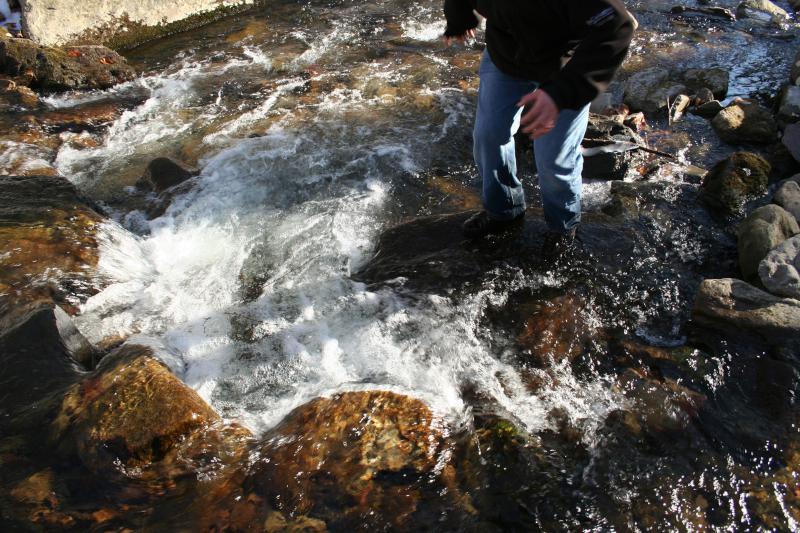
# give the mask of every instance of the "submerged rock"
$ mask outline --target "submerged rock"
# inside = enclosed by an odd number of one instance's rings
[[[757,103],[740,100],[725,108],[716,115],[712,122],[712,126],[723,141],[732,144],[750,143],[757,144],[768,144],[777,141],[777,124],[771,113]]]
[[[761,262],[758,270],[759,276],[765,288],[770,292],[774,294],[800,300],[800,236],[796,236],[786,240],[772,250]]]
[[[60,177],[26,177],[0,176],[0,189],[4,192],[0,198],[0,248],[5,251],[0,257],[0,315],[11,309],[36,301],[54,301],[71,313],[79,300],[92,292],[93,269],[98,259],[95,232],[103,218],[87,204],[70,182]]]
[[[238,461],[250,436],[249,432],[237,426],[223,426],[220,418],[211,407],[152,355],[151,349],[138,346],[124,346],[103,360],[95,372],[68,391],[52,424],[51,433],[63,453],[77,453],[87,468],[100,475],[116,472],[137,478],[147,477],[161,479],[201,470],[221,468],[224,463]]]
[[[769,163],[759,156],[748,152],[737,152],[728,158],[716,164],[706,176],[701,187],[700,198],[702,202],[716,213],[726,216],[739,214],[745,203],[767,192],[768,176],[771,169]]]
[[[696,297],[692,313],[692,320],[699,325],[724,332],[734,338],[744,333],[759,337],[765,344],[796,350],[800,347],[800,301],[778,297],[756,288],[743,281],[735,279],[710,279],[702,282]]]
[[[162,193],[168,189],[182,183],[198,174],[196,171],[190,171],[171,159],[164,157],[160,157],[151,161],[148,165],[144,174],[137,184],[140,188],[148,189],[158,194]]]
[[[302,516],[321,531],[323,526],[333,530],[369,526],[378,530],[414,528],[416,514],[428,514],[431,508],[440,511],[445,507],[442,502],[451,502],[455,495],[449,468],[445,464],[447,441],[442,423],[422,401],[386,391],[344,392],[328,398],[318,398],[294,410],[274,429],[267,434],[258,450],[251,454],[251,465],[210,495],[215,505],[203,504],[208,510],[202,528],[227,530],[268,522],[278,526],[291,522],[291,517]]]
[[[542,303],[542,304],[527,321],[524,330],[518,339],[522,347],[529,352],[535,364],[541,367],[547,365],[551,359],[557,363],[565,360],[570,361],[580,356],[585,350],[586,345],[592,338],[594,332],[585,313],[586,301],[576,294],[567,294]]]
[[[761,207],[752,212],[738,227],[738,247],[740,267],[744,278],[748,280],[755,280],[758,273],[759,265],[771,250],[787,239],[799,233],[800,229],[796,220],[790,214],[780,207],[774,204]]]
[[[128,65],[126,59],[112,50],[102,46],[74,46],[63,49],[43,47],[29,40],[13,38],[0,41],[0,72],[17,77],[33,87],[55,90],[96,89],[103,89],[134,78],[136,74],[133,68]]]

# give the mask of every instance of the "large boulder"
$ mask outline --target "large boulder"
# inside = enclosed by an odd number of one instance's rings
[[[796,220],[800,221],[800,184],[796,181],[790,180],[786,180],[778,189],[775,193],[772,200],[773,203],[782,207],[794,216]]]
[[[4,252],[0,257],[0,316],[24,303],[36,301],[49,302],[53,300],[70,312],[74,312],[76,304],[93,292],[93,269],[98,259],[98,247],[96,231],[103,219],[65,178],[57,177],[26,177],[0,176],[0,190],[4,191],[0,199],[0,247]]]
[[[203,502],[205,519],[201,521],[204,530],[237,529],[246,523],[271,524],[276,532],[291,525],[298,516],[312,526],[303,531],[341,530],[368,525],[379,530],[412,530],[423,524],[415,522],[415,516],[445,509],[443,502],[452,502],[456,492],[451,468],[446,465],[447,439],[441,420],[420,400],[386,391],[340,393],[328,398],[318,398],[297,408],[263,438],[262,445],[250,455],[250,465],[209,495],[210,502]]]
[[[800,346],[800,301],[778,297],[756,288],[741,280],[729,279],[709,279],[702,282],[697,294],[692,312],[692,320],[699,325],[731,334],[749,334],[761,338],[767,345],[779,345],[790,348]]]
[[[733,103],[718,113],[712,121],[712,126],[723,141],[732,144],[750,143],[755,144],[767,144],[774,143],[777,139],[778,128],[775,119],[771,113],[757,103],[742,100]]]
[[[167,366],[155,358],[150,348],[126,345],[104,358],[93,373],[68,390],[51,425],[51,433],[61,452],[69,455],[76,453],[86,467],[97,474],[106,476],[113,472],[139,479],[171,479],[178,475],[196,472],[200,466],[220,468],[225,464],[236,462],[245,451],[251,435],[243,427],[223,425],[219,416],[205,401],[173,374]]]
[[[771,250],[787,239],[799,233],[800,229],[797,222],[792,215],[779,206],[772,204],[757,209],[750,214],[739,226],[737,230],[740,267],[745,280],[755,280],[758,273],[759,265]]]
[[[774,294],[800,300],[800,235],[786,240],[772,250],[760,263],[758,272],[765,289]]]
[[[701,187],[700,196],[701,201],[714,212],[719,215],[728,216],[740,214],[745,203],[766,193],[771,168],[768,162],[759,156],[748,152],[738,152],[715,165],[706,176]]]
[[[0,72],[16,77],[34,87],[55,90],[96,89],[107,88],[135,77],[135,70],[127,64],[126,59],[112,50],[102,46],[74,46],[63,49],[43,47],[28,39],[15,39],[0,40]]]

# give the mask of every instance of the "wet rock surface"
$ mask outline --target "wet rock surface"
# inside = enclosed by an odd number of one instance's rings
[[[637,173],[639,167],[643,165],[647,158],[643,152],[639,151],[634,147],[646,145],[644,140],[632,129],[614,118],[591,114],[586,134],[582,144],[585,150],[584,157],[583,178],[588,179],[621,180]]]
[[[53,300],[72,312],[82,296],[85,297],[93,291],[91,268],[97,263],[97,244],[95,232],[102,218],[66,179],[58,177],[22,177],[0,176],[0,187],[3,191],[0,207],[0,242],[5,253],[0,258],[0,314],[4,314],[21,305],[27,305],[31,302]]]
[[[796,220],[800,221],[800,185],[796,181],[788,180],[782,184],[775,193],[772,201],[783,208],[794,216]]]
[[[737,230],[738,238],[739,264],[744,278],[752,281],[758,273],[759,265],[771,250],[787,239],[800,232],[797,222],[793,216],[777,205],[768,205],[755,210],[741,223]]]
[[[739,152],[716,164],[709,172],[702,183],[700,197],[701,201],[716,213],[722,216],[728,216],[740,214],[743,206],[746,202],[764,194],[769,180],[770,165],[762,157],[746,152]]]
[[[796,236],[786,240],[771,250],[768,254],[759,264],[758,273],[761,281],[768,291],[776,295],[800,300],[800,237]]]
[[[62,49],[42,47],[30,40],[13,38],[0,41],[0,71],[21,80],[24,84],[39,88],[53,90],[76,89],[98,89],[107,88],[135,77],[135,70],[128,65],[126,59],[110,49],[100,46],[75,46]]]
[[[378,528],[400,529],[422,524],[433,513],[437,514],[452,504],[456,494],[447,495],[447,487],[456,492],[450,468],[442,462],[447,443],[441,423],[423,402],[391,392],[369,391],[344,393],[327,398],[319,398],[297,408],[265,436],[258,450],[252,454],[251,465],[211,495],[212,499],[226,497],[207,517],[202,526],[226,530],[268,523],[277,530],[336,530],[368,525]],[[301,525],[293,521],[305,516]],[[440,515],[444,523],[448,522],[446,515]]]

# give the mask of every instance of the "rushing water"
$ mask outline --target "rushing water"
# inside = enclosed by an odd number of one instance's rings
[[[446,50],[439,40],[443,27],[438,1],[387,0],[380,2],[284,2],[134,51],[131,58],[145,73],[137,80],[106,91],[49,97],[50,107],[67,109],[93,101],[118,102],[125,110],[93,149],[64,143],[54,161],[56,169],[115,215],[101,231],[100,273],[106,287],[82,305],[76,324],[92,342],[119,336],[153,346],[170,366],[221,413],[261,434],[292,410],[316,397],[342,391],[387,389],[422,399],[446,420],[453,432],[470,425],[475,396],[546,442],[570,489],[543,485],[540,498],[551,495],[558,523],[569,529],[646,528],[651,515],[665,528],[734,530],[767,523],[752,515],[754,486],[765,487],[776,530],[798,527],[783,498],[791,486],[768,478],[781,462],[768,442],[774,437],[785,445],[784,419],[768,423],[739,450],[729,409],[748,419],[760,417],[737,392],[715,397],[748,369],[733,363],[738,349],[709,353],[687,348],[685,362],[658,367],[675,387],[672,396],[610,366],[615,344],[601,339],[578,367],[555,362],[544,372],[524,365],[515,340],[527,297],[562,294],[575,279],[557,269],[541,272],[513,266],[481,276],[469,289],[432,293],[406,288],[402,280],[372,287],[352,278],[371,258],[379,233],[411,216],[456,210],[475,203],[470,141],[480,43]],[[637,227],[651,244],[633,249],[633,266],[589,298],[583,317],[599,340],[604,334],[666,348],[684,345],[692,292],[701,276],[731,274],[727,263],[714,264],[714,250],[731,250],[730,237],[714,227],[698,231],[693,186],[676,173],[666,173],[653,206],[670,215]],[[731,97],[772,92],[774,80],[786,77],[787,41],[745,28],[669,19],[661,2],[635,2],[643,27],[627,69],[666,62],[679,66],[733,65]],[[161,217],[149,220],[134,185],[148,161],[159,156],[172,156],[201,170]],[[692,118],[675,129],[690,136],[682,156],[706,166],[723,152],[704,121]],[[633,443],[618,431],[613,413],[637,412],[666,431],[662,441]],[[709,397],[698,418],[689,421],[677,398],[690,398],[690,391]],[[606,184],[587,184],[587,206],[595,208],[609,201]],[[529,386],[531,372],[547,377],[534,393]],[[536,196],[535,179],[526,169],[532,199]],[[765,68],[763,57],[781,58]],[[708,243],[712,237],[724,243],[718,249]]]

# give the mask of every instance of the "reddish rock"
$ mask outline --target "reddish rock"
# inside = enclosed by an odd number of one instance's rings
[[[587,343],[591,340],[593,331],[589,323],[585,312],[586,302],[582,297],[574,294],[566,294],[542,303],[526,323],[523,333],[519,336],[518,341],[530,354],[534,362],[539,366],[547,366],[551,360],[557,363],[566,360],[570,361],[578,357],[585,351]]]

